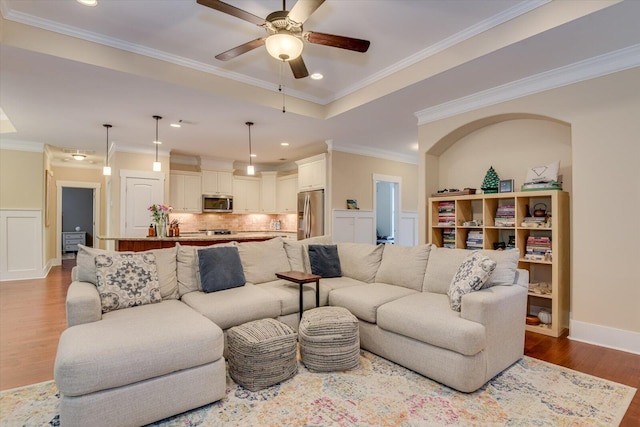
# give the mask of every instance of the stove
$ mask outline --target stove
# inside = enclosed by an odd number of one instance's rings
[[[227,229],[214,229],[210,230],[200,230],[203,232],[207,235],[228,235],[232,234],[231,230]]]

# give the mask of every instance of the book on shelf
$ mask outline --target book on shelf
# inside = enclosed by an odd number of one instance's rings
[[[496,214],[495,213],[494,223],[496,227],[515,227],[515,205],[502,205],[497,207]]]
[[[467,235],[466,241],[466,245],[467,249],[474,250],[483,248],[483,230],[471,230]]]

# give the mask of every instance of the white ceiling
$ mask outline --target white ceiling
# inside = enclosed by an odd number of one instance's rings
[[[615,1],[421,0],[327,0],[304,24],[305,29],[371,40],[371,47],[366,54],[306,43],[303,56],[310,73],[321,72],[324,80],[294,79],[287,65],[281,78],[281,64],[259,48],[227,62],[217,61],[213,56],[264,34],[263,28],[197,4],[195,0],[99,0],[98,7],[85,7],[72,0],[0,0],[2,39],[0,54],[0,106],[18,131],[1,135],[3,145],[36,143],[94,152],[89,158],[96,166],[103,161],[107,137],[102,123],[111,123],[110,139],[119,151],[152,151],[155,132],[154,114],[165,117],[159,122],[162,151],[244,162],[248,159],[248,136],[245,121],[253,121],[252,141],[257,163],[277,165],[324,151],[327,141],[339,149],[417,162],[417,112],[442,106],[461,98],[622,49],[640,45],[640,0]],[[281,8],[281,0],[227,0],[232,5],[261,17]],[[277,90],[281,80],[285,86],[286,114],[281,112],[283,99]],[[181,119],[187,123],[179,130],[168,124]],[[70,157],[55,148],[55,157]]]

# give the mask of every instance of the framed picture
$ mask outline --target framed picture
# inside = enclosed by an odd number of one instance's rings
[[[513,179],[510,179],[506,180],[500,180],[499,183],[499,193],[504,193],[513,192],[514,181]]]
[[[357,200],[353,199],[347,199],[347,209],[355,209],[355,210],[359,209],[357,205]]]

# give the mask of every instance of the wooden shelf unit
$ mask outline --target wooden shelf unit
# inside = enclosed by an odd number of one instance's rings
[[[547,326],[538,326],[526,325],[526,330],[556,337],[568,330],[570,298],[570,254],[569,197],[568,192],[553,190],[492,194],[481,194],[446,197],[433,197],[428,199],[428,241],[440,247],[445,246],[443,234],[446,229],[455,230],[455,248],[466,249],[467,234],[472,230],[481,230],[483,235],[483,249],[494,249],[493,244],[499,242],[508,243],[510,235],[514,237],[516,247],[521,253],[518,267],[529,271],[531,283],[546,282],[551,284],[551,295],[528,294],[527,314],[536,315],[541,308],[551,311],[552,323]],[[525,259],[528,236],[539,237],[549,237],[551,241],[551,256],[549,260],[537,260]],[[534,205],[545,204],[547,213],[550,217],[551,227],[528,227],[523,225],[527,212],[534,212]],[[495,216],[498,206],[511,205],[515,206],[515,223],[513,227],[496,226]],[[447,225],[438,224],[440,202],[453,202],[455,206],[455,224]],[[479,225],[462,225],[473,220],[478,221]]]

